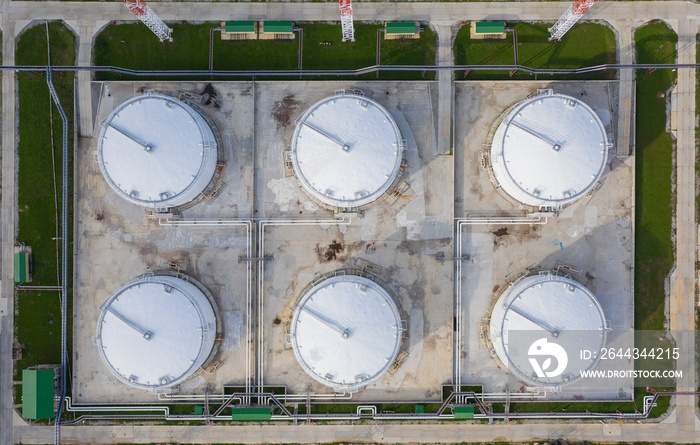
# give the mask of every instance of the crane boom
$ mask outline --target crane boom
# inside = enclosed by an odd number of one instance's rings
[[[167,40],[171,41],[172,30],[163,22],[143,0],[121,0],[144,24],[156,34],[161,41]]]
[[[352,9],[351,0],[339,0],[339,4],[341,21],[341,25],[343,38],[343,42],[348,41],[355,41],[354,37],[353,14]]]
[[[558,20],[550,30],[550,40],[560,40],[564,34],[570,30],[573,26],[589,9],[597,0],[576,0]]]

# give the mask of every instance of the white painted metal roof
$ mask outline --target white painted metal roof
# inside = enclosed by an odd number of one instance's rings
[[[306,191],[320,201],[332,206],[345,208],[362,206],[377,199],[390,188],[400,169],[404,149],[401,135],[397,125],[389,113],[378,103],[366,97],[352,94],[345,94],[326,98],[306,110],[299,120],[294,133],[291,146],[292,163],[297,177]]]
[[[100,168],[110,187],[127,200],[135,204],[147,207],[164,208],[182,205],[196,199],[212,180],[217,165],[217,143],[211,128],[198,112],[182,101],[163,95],[148,93],[142,96],[126,101],[113,111],[102,124],[98,145],[98,157]]]
[[[491,149],[491,160],[494,175],[504,191],[518,202],[533,206],[560,206],[574,201],[589,191],[601,177],[606,165],[608,149],[608,141],[605,128],[600,119],[590,107],[580,100],[561,94],[540,94],[517,104],[509,111],[495,132]]]
[[[551,379],[536,379],[522,344],[510,339],[509,333],[518,336],[524,331],[533,332],[533,338],[542,337],[563,346],[574,345],[578,348],[596,351],[605,346],[607,326],[603,310],[597,299],[587,288],[570,278],[555,275],[546,272],[538,275],[527,276],[515,281],[501,294],[492,311],[490,323],[490,337],[499,359],[512,371],[521,378],[531,382],[562,385],[575,381],[579,376],[564,375]],[[584,369],[592,369],[598,360],[583,363]],[[569,359],[573,367],[582,364],[573,362],[577,359],[570,354]]]
[[[131,281],[112,295],[102,307],[97,330],[98,348],[105,363],[117,378],[131,386],[144,389],[153,389],[175,385],[185,380],[205,362],[211,352],[216,335],[216,318],[210,302],[200,289],[185,280],[169,276],[145,276]]]
[[[291,334],[294,353],[303,369],[318,382],[339,389],[355,392],[380,377],[393,363],[399,351],[402,333],[401,322],[397,307],[388,293],[378,284],[366,278],[350,275],[330,277],[310,289],[302,298],[296,307],[291,326]]]

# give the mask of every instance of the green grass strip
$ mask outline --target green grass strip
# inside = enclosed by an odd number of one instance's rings
[[[674,257],[671,222],[675,200],[672,189],[674,145],[666,129],[667,116],[666,112],[667,96],[676,78],[675,71],[663,69],[654,71],[642,70],[637,71],[636,92],[636,185],[635,282],[635,326],[637,330],[663,330],[666,322],[664,311],[666,297],[664,282],[673,265]],[[677,35],[663,22],[656,22],[639,29],[635,34],[636,56],[637,63],[673,63],[676,59]]]
[[[207,70],[209,63],[209,41],[211,28],[218,27],[221,23],[209,23],[196,25],[180,23],[172,24],[174,42],[162,42],[143,24],[108,25],[96,38],[94,52],[95,65],[108,65],[143,70]],[[356,42],[342,42],[340,24],[295,23],[303,29],[303,52],[302,65],[305,70],[329,69],[333,70],[358,69],[376,64],[377,29],[384,26],[379,24],[355,24]],[[298,70],[299,34],[291,41],[258,40],[240,41],[223,41],[219,33],[215,31],[213,49],[215,70]],[[410,65],[431,65],[435,63],[436,35],[426,26],[419,40],[407,41],[381,41],[381,64]],[[387,72],[380,75],[380,79],[434,79],[434,73],[408,72]],[[113,73],[96,73],[97,80],[123,80],[131,77]],[[362,77],[374,80],[377,75],[373,73]]]
[[[549,41],[549,28],[553,24],[531,23],[506,23],[517,32],[519,64],[538,69],[570,69],[616,62],[616,43],[613,31],[604,25],[583,22],[575,26],[559,41]],[[455,39],[454,46],[455,63],[459,65],[514,65],[513,37],[511,33],[507,33],[507,38],[502,40],[495,39],[483,40],[470,38],[470,25],[466,24],[459,31]],[[511,77],[507,71],[471,71],[465,76],[465,72],[457,72],[456,80],[535,80],[535,76],[527,73],[517,72]],[[616,71],[602,71],[574,76],[567,75],[563,76],[538,75],[537,79],[541,80],[558,78],[569,80],[607,80],[616,78]]]
[[[49,118],[51,103],[45,73],[23,72],[17,74],[18,84],[19,118],[18,223],[19,229],[18,240],[32,246],[34,267],[33,285],[57,285],[57,254],[56,233],[56,219],[60,217],[61,202],[62,124],[58,111],[53,105],[53,121]],[[18,291],[15,321],[16,340],[23,345],[22,358],[16,364],[16,371],[38,364],[58,364],[60,360],[60,308],[59,293],[55,291]],[[17,64],[42,65],[47,64],[47,50],[46,29],[43,23],[26,31],[17,41]],[[51,61],[53,65],[73,65],[75,61],[75,37],[66,27],[56,21],[49,24],[52,54]],[[54,83],[67,116],[73,118],[73,72],[59,73],[54,73]],[[58,212],[54,192],[51,132],[52,126],[58,197]],[[70,138],[70,154],[72,150],[72,132]]]

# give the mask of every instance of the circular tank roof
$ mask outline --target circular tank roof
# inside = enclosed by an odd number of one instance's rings
[[[564,385],[580,379],[579,371],[591,369],[596,366],[600,353],[595,360],[581,359],[579,349],[597,352],[606,345],[607,327],[603,310],[595,296],[584,286],[568,277],[563,277],[546,273],[517,279],[501,295],[492,310],[490,324],[490,340],[500,360],[520,379],[540,385]],[[557,368],[548,370],[556,375],[539,375],[531,360],[539,357],[542,343],[554,343],[562,347],[567,353],[567,362],[559,374]],[[546,371],[544,364],[539,371]]]
[[[217,163],[217,143],[212,128],[196,110],[182,101],[163,95],[148,93],[144,96],[136,97],[121,104],[103,121],[98,143],[98,160],[103,176],[114,191],[132,203],[146,207],[159,208],[174,207],[185,204],[197,198],[205,189],[213,178]]]
[[[292,139],[291,152],[293,168],[304,190],[316,199],[330,206],[345,208],[364,206],[377,199],[390,188],[401,168],[404,145],[399,129],[391,115],[378,103],[366,97],[353,94],[345,94],[325,98],[306,110],[299,120]]]
[[[491,147],[491,162],[495,178],[506,193],[519,202],[533,206],[560,206],[573,202],[592,189],[602,175],[606,164],[609,145],[604,125],[594,111],[582,101],[562,94],[541,94],[516,104],[510,109],[496,130]]]
[[[98,349],[103,360],[117,378],[131,386],[143,389],[153,389],[172,386],[182,382],[197,370],[207,359],[213,347],[216,334],[216,319],[211,303],[199,288],[183,279],[169,276],[144,276],[131,281],[114,293],[101,308],[97,331]]]
[[[294,354],[302,367],[316,381],[334,388],[355,392],[380,377],[393,363],[399,351],[402,333],[401,322],[398,310],[390,295],[378,284],[366,278],[351,275],[329,277],[312,287],[297,304],[291,325],[291,335]]]

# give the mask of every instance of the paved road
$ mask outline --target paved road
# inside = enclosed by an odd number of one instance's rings
[[[79,105],[78,103],[79,118],[78,127],[79,135],[85,137],[91,137],[93,128],[92,115],[91,86],[90,88],[91,73],[84,71],[77,72]],[[92,42],[94,30],[93,21],[81,21],[67,24],[78,31],[78,66],[87,66],[92,65]]]
[[[670,300],[670,329],[684,333],[695,331],[695,266],[697,239],[697,228],[695,216],[695,103],[696,74],[695,70],[679,70],[675,96],[677,113],[677,144],[676,263],[674,275],[675,284]],[[672,24],[679,37],[678,42],[678,63],[696,63],[696,35],[698,28],[697,20],[693,17]],[[676,402],[677,408],[676,419],[677,439],[681,441],[696,441],[696,398],[680,397]],[[677,366],[685,372],[678,383],[678,391],[695,391],[697,387],[695,372],[695,354],[682,354]],[[695,335],[682,335],[678,345],[681,351],[695,351]]]
[[[503,440],[520,441],[565,439],[597,441],[664,441],[695,442],[697,434],[694,398],[687,397],[677,400],[676,424],[591,424],[463,425],[383,425],[221,426],[212,427],[186,426],[134,426],[64,427],[63,437],[66,442],[110,443],[114,440],[129,442],[234,442],[248,443],[296,441],[304,443],[350,441],[399,442],[482,441]],[[45,443],[54,440],[51,427],[30,427],[18,421],[13,430],[12,399],[8,397],[11,387],[11,355],[13,268],[12,252],[16,211],[14,179],[15,159],[15,95],[5,93],[3,100],[2,141],[2,222],[0,324],[0,443]],[[694,210],[695,116],[695,71],[680,70],[678,83],[677,242],[678,259],[670,308],[672,329],[694,330],[694,270],[696,231]],[[569,5],[563,2],[423,3],[372,3],[355,4],[355,20],[424,20],[436,25],[440,39],[438,55],[440,65],[452,60],[450,26],[459,20],[555,20]],[[133,20],[132,14],[118,2],[28,2],[3,0],[2,14],[3,46],[3,65],[14,64],[14,36],[34,19],[65,20],[80,37],[78,64],[89,65],[92,36],[110,20]],[[609,21],[620,35],[620,60],[625,63],[633,59],[632,33],[634,28],[653,18],[666,19],[679,32],[679,62],[694,62],[697,22],[687,18],[700,16],[700,4],[671,1],[657,2],[600,2],[590,12],[587,18]],[[337,20],[338,11],[336,3],[162,3],[152,4],[154,10],[165,20],[277,19],[296,20]],[[620,106],[621,113],[617,140],[620,151],[633,145],[632,106],[632,71],[621,73]],[[440,74],[438,78],[440,105],[440,149],[451,145],[451,123],[445,117],[453,106],[452,79]],[[89,134],[92,126],[88,74],[79,75],[79,127],[82,134]],[[3,92],[15,91],[14,73],[2,72]],[[686,374],[679,386],[688,389],[695,389],[695,376]],[[694,348],[693,340],[683,346]],[[690,362],[678,363],[691,369]]]
[[[437,133],[438,153],[447,154],[452,153],[452,128],[454,100],[454,72],[442,70],[437,72],[438,88],[438,112]],[[453,65],[452,39],[453,33],[452,23],[444,23],[436,24],[438,39],[438,65]]]
[[[559,439],[602,442],[619,441],[659,441],[675,442],[677,437],[675,429],[664,424],[603,424],[597,422],[588,424],[519,424],[469,425],[449,423],[439,425],[429,424],[333,425],[305,425],[293,426],[286,423],[270,426],[251,425],[241,426],[138,426],[126,425],[118,426],[62,427],[62,437],[65,443],[142,443],[280,443],[369,442],[384,443],[413,442],[446,443],[508,441],[520,442],[539,441],[553,441]],[[21,438],[23,444],[44,443],[53,439],[53,430],[49,427],[17,428],[15,439]]]
[[[565,2],[472,2],[468,3],[454,2],[435,3],[431,2],[407,3],[362,2],[356,4],[353,10],[356,21],[378,20],[423,20],[433,22],[453,22],[457,20],[487,19],[494,20],[555,20],[570,6]],[[163,20],[210,20],[219,21],[223,18],[285,20],[338,20],[338,7],[336,2],[321,3],[281,2],[228,3],[224,2],[208,3],[204,7],[201,2],[154,2],[150,5]],[[96,29],[111,20],[133,20],[131,13],[118,2],[40,2],[12,1],[8,10],[11,20],[51,19],[95,21]],[[601,2],[591,9],[587,18],[605,20],[628,20],[632,18],[639,24],[654,18],[673,19],[683,19],[700,13],[700,4],[677,1],[641,1],[637,2]]]
[[[13,259],[15,239],[15,156],[15,94],[3,94],[2,103],[2,187],[1,210],[2,223],[0,230],[1,241],[0,252],[0,412],[0,443],[5,444],[13,443],[13,400],[12,396],[13,368],[12,353],[13,327],[14,263]],[[15,54],[13,40],[3,40],[3,64],[14,64]],[[2,72],[2,92],[15,92],[15,78],[13,72]],[[13,35],[13,24],[11,20],[6,19],[10,0],[4,0],[2,6],[3,16],[2,25],[9,35]]]
[[[634,87],[635,73],[633,70],[621,70],[619,74],[619,115],[617,132],[616,151],[619,156],[624,156],[632,154],[634,150],[634,114],[632,114],[635,91]],[[634,40],[634,28],[631,20],[611,21],[611,23],[618,33],[618,55],[619,63],[624,64],[629,64],[634,62],[635,49],[633,44]]]

